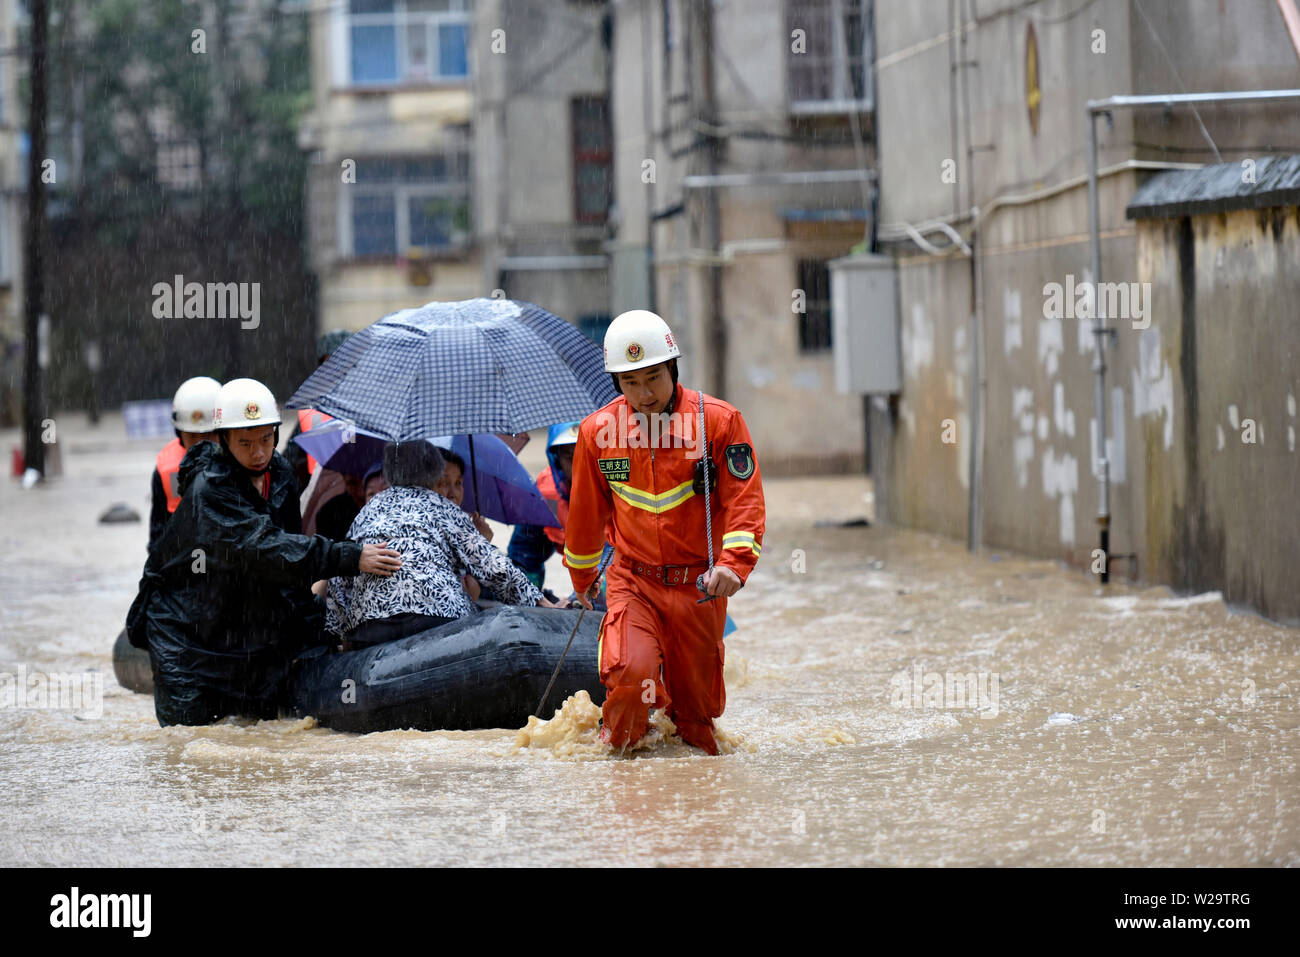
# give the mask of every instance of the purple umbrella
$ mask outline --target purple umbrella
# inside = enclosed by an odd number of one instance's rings
[[[465,493],[461,508],[467,512],[477,511],[485,517],[507,524],[527,524],[559,527],[559,523],[524,467],[501,439],[489,434],[473,435],[473,457],[470,450],[470,437],[466,435],[444,436],[429,439],[433,444],[457,453],[466,461]],[[363,475],[382,460],[387,438],[340,420],[334,420],[293,438],[299,445],[325,467],[348,474]]]

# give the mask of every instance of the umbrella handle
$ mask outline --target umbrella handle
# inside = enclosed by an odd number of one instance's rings
[[[468,437],[470,456],[470,463],[472,486],[474,497],[475,510],[482,514],[482,509],[479,494],[477,480],[477,470],[475,462],[475,455],[473,434],[469,432]]]

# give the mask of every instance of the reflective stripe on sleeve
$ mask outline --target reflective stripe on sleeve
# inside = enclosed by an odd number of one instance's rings
[[[746,531],[733,531],[724,533],[722,549],[732,549],[744,551],[750,551],[756,556],[761,554],[761,543],[756,541],[755,533]]]
[[[565,547],[564,552],[565,563],[571,568],[580,570],[582,569],[593,568],[597,566],[603,553],[603,549],[592,554],[586,555],[578,555],[570,551],[569,547]]]

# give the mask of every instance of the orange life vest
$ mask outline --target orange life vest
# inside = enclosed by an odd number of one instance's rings
[[[551,468],[547,467],[537,477],[536,484],[539,492],[552,510],[560,524],[559,528],[548,526],[543,527],[545,534],[558,550],[562,551],[565,543],[565,527],[568,521],[569,511],[569,503],[561,496],[556,488]]]
[[[317,410],[307,409],[297,410],[300,432],[304,433],[333,419],[333,417]],[[317,461],[308,454],[306,458],[309,475],[313,474],[318,466]]]
[[[168,443],[157,455],[156,465],[167,499],[167,508],[169,513],[174,513],[179,505],[181,498],[177,485],[179,466],[187,451],[178,438]]]

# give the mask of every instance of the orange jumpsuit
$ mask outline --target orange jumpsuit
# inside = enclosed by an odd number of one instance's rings
[[[583,594],[593,583],[606,539],[617,550],[607,576],[608,610],[601,624],[599,671],[607,692],[602,718],[612,746],[619,747],[635,742],[646,732],[650,707],[665,708],[683,740],[714,755],[717,751],[712,722],[725,708],[723,633],[728,602],[723,597],[701,604],[695,578],[707,569],[704,499],[692,487],[699,455],[698,410],[701,393],[677,385],[672,410],[654,448],[655,430],[646,430],[622,395],[582,421],[575,451],[564,559],[576,591]],[[707,394],[704,398],[709,455],[715,464],[711,509],[715,563],[733,571],[743,584],[760,556],[766,513],[761,478],[745,422],[736,408]]]

